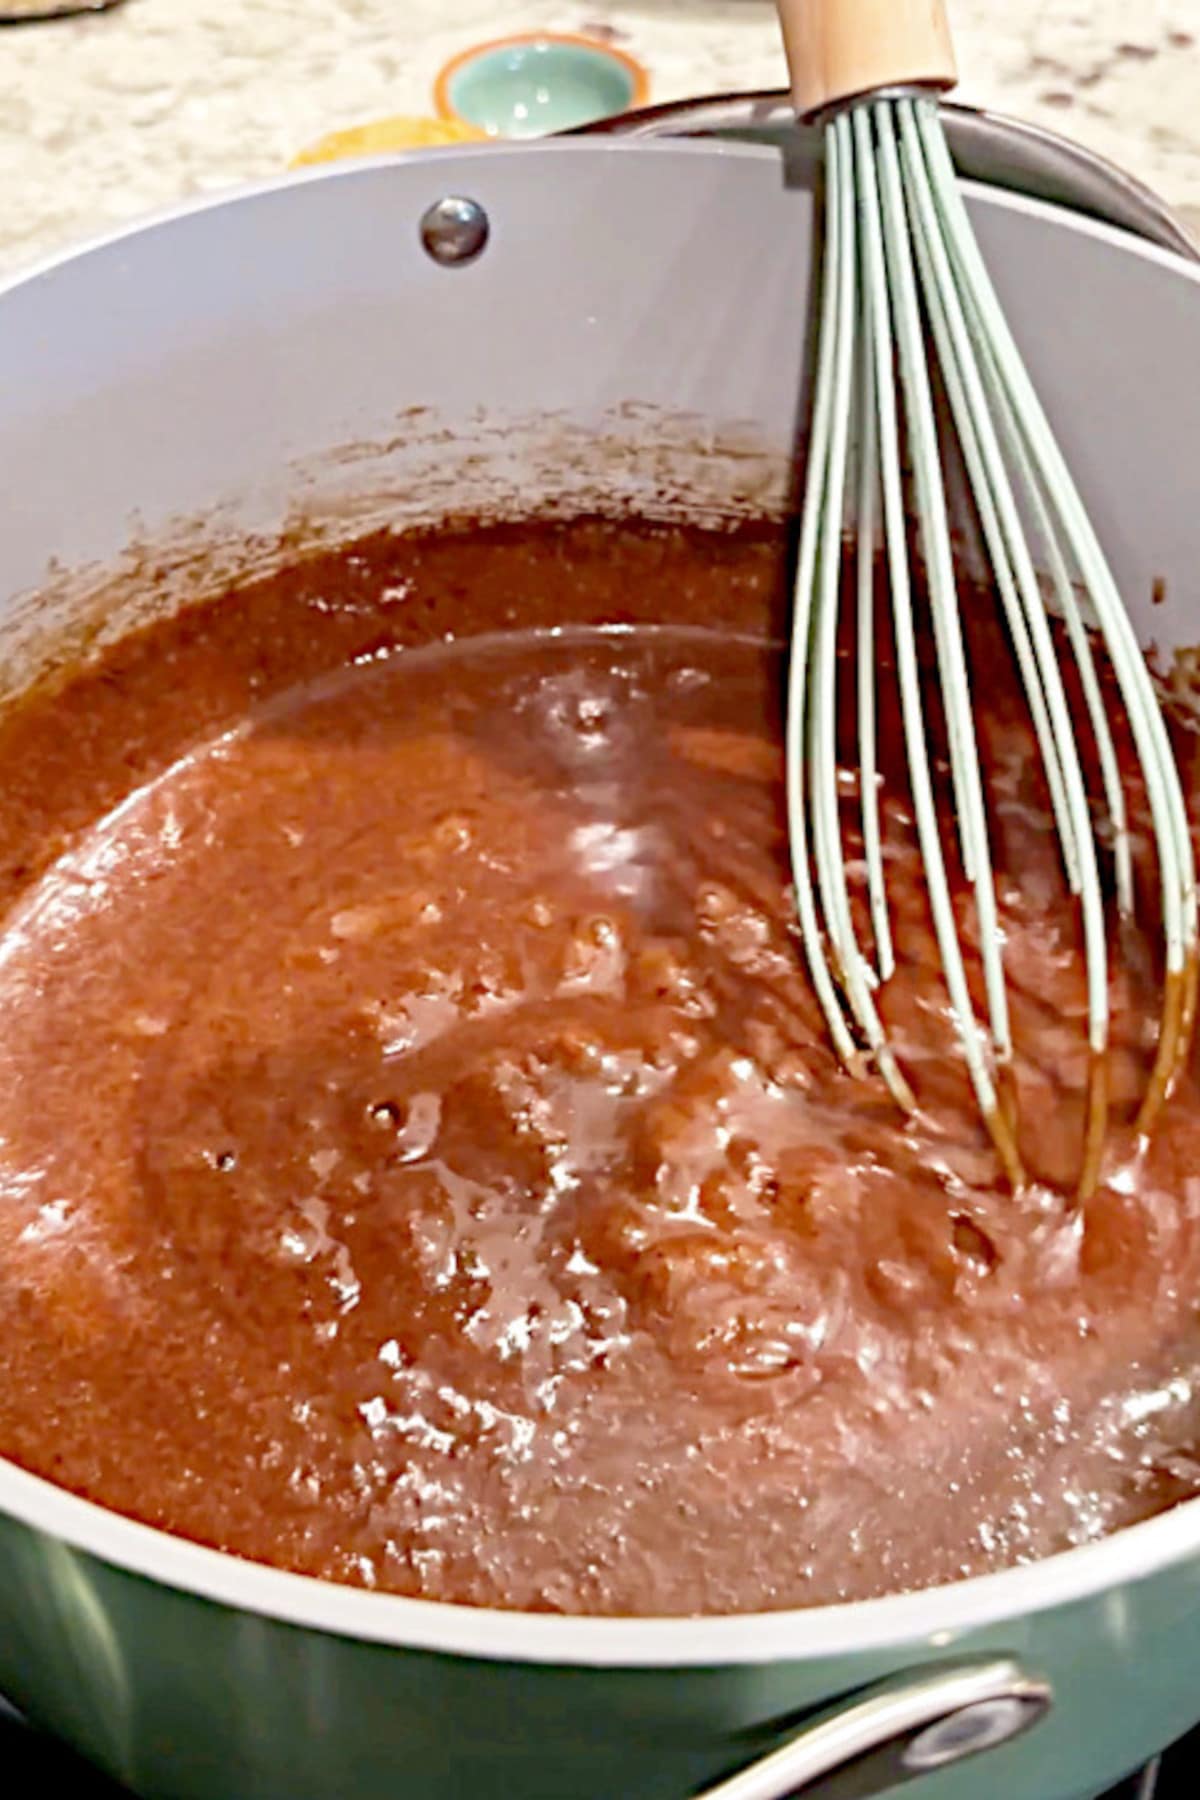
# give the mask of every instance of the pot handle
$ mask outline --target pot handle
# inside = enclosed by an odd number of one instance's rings
[[[895,1678],[860,1692],[850,1705],[824,1714],[779,1748],[699,1796],[695,1800],[789,1800],[810,1794],[823,1800],[866,1800],[958,1761],[1009,1741],[1044,1717],[1052,1702],[1052,1689],[1046,1681],[1026,1675],[1016,1663],[1008,1659],[938,1667],[922,1675]]]

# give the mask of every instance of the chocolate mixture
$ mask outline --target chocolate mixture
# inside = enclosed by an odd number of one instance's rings
[[[1086,1068],[1082,958],[1028,729],[988,595],[968,606],[1006,943],[1028,1187],[1006,1191],[956,1054],[930,929],[894,707],[883,709],[883,806],[899,970],[882,1001],[925,1113],[906,1121],[877,1080],[854,1081],[838,1068],[804,971],[789,892],[780,743],[785,544],[770,526],[725,533],[584,520],[379,539],[308,561],[141,634],[23,703],[0,724],[0,1449],[31,1469],[132,1516],[249,1557],[350,1583],[484,1605],[599,1613],[727,1611],[832,1601],[956,1578],[1098,1536],[1200,1488],[1191,1370],[1200,1364],[1200,1099],[1188,1078],[1140,1157],[1125,1132],[1152,1060],[1159,1001],[1151,893],[1115,960],[1114,1138],[1096,1195],[1076,1202]]]

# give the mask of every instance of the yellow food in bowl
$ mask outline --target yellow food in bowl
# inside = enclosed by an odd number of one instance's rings
[[[395,115],[330,133],[305,148],[293,159],[290,166],[295,168],[353,158],[399,153],[414,149],[447,146],[468,142],[486,141],[486,133],[462,121],[413,116]]]

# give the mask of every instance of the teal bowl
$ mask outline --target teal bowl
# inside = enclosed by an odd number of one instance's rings
[[[447,64],[436,81],[435,98],[439,115],[478,127],[493,137],[530,138],[582,127],[641,106],[648,96],[648,80],[642,66],[624,53],[585,38],[553,34],[540,34],[488,43],[466,51]]]

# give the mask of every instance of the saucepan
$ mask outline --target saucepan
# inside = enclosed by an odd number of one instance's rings
[[[237,569],[265,567],[299,542],[454,513],[597,507],[719,516],[786,507],[807,380],[814,223],[812,168],[781,145],[588,141],[457,151],[337,168],[195,206],[40,269],[0,292],[0,453],[6,520],[0,543],[0,698]],[[9,1465],[0,1465],[0,1691],[147,1800],[489,1800],[677,1800],[713,1793],[735,1800],[908,1791],[927,1800],[1087,1800],[1200,1719],[1200,1502],[1031,1566],[912,1595],[806,1611],[689,1620],[508,1615],[355,1591],[251,1565],[127,1521]],[[1164,654],[1200,639],[1200,271],[1172,253],[1027,198],[975,185],[968,197],[985,255],[1143,635]]]

